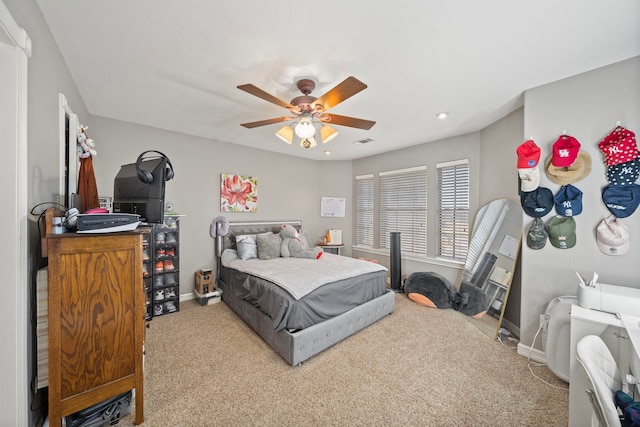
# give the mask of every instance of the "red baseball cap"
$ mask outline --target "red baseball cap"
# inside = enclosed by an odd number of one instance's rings
[[[560,167],[569,167],[575,162],[581,145],[574,137],[567,135],[561,135],[553,145],[552,160],[553,166]]]
[[[607,166],[612,166],[632,161],[638,157],[638,150],[635,135],[633,132],[620,126],[618,126],[598,144],[599,149],[602,151],[605,157],[605,162]]]
[[[517,162],[517,169],[532,168],[537,166],[539,162],[541,151],[539,147],[535,143],[533,140],[528,140],[516,148],[516,151],[518,159]]]

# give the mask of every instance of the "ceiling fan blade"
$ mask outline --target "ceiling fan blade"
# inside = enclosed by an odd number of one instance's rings
[[[326,113],[321,116],[320,120],[324,123],[339,125],[362,129],[369,130],[377,122],[368,120],[345,116],[333,114]]]
[[[294,108],[290,103],[284,101],[279,98],[268,93],[252,84],[246,84],[237,86],[237,88],[267,101],[287,109]]]
[[[316,105],[322,105],[325,112],[326,111],[368,87],[368,86],[354,77],[350,76],[342,82],[317,99],[314,103]]]
[[[284,116],[282,117],[281,117],[270,119],[260,121],[245,123],[241,124],[241,126],[248,128],[253,128],[282,122],[295,119],[295,117],[291,116]]]

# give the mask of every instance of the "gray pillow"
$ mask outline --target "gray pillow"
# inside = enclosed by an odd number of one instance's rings
[[[281,246],[282,242],[282,238],[279,233],[275,234],[272,232],[265,233],[259,234],[256,237],[258,253],[258,258],[262,260],[266,260],[280,257]]]
[[[256,235],[240,235],[235,237],[236,243],[236,247],[237,253],[239,258],[243,260],[253,259],[258,257],[258,252],[256,239]]]

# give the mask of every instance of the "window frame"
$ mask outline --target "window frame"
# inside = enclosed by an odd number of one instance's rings
[[[378,245],[379,249],[390,249],[390,232],[400,232],[401,248],[402,253],[427,257],[427,190],[428,178],[426,165],[408,168],[379,172],[380,187],[377,194],[379,198],[379,213],[378,224],[379,228]]]
[[[437,187],[437,217],[438,231],[436,255],[446,259],[464,262],[467,258],[470,230],[470,171],[469,158],[435,164],[438,182]]]
[[[373,248],[374,218],[375,186],[373,174],[355,176],[355,242],[356,246]]]

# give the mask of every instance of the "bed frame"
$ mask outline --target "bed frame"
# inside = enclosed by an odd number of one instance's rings
[[[283,358],[291,365],[296,366],[333,345],[379,320],[394,311],[395,305],[395,293],[391,290],[377,298],[350,310],[340,315],[299,331],[291,332],[286,330],[274,331],[272,319],[251,304],[235,296],[220,279],[217,284],[222,290],[222,300],[246,323],[260,336]],[[270,231],[279,232],[282,224],[290,224],[300,231],[301,221],[262,222],[234,222],[229,224],[229,231],[223,240],[224,248],[234,248],[235,236],[242,234],[252,234]]]

